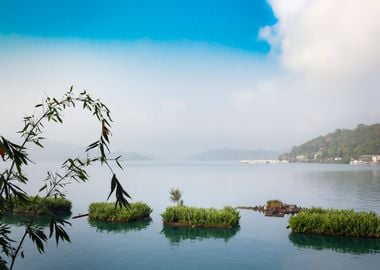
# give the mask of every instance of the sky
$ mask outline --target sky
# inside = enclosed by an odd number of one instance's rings
[[[47,96],[61,96],[72,84],[77,92],[84,89],[110,106],[114,121],[112,128],[112,149],[134,152],[173,159],[214,148],[286,149],[339,128],[355,128],[359,123],[370,124],[380,122],[380,46],[380,0],[356,0],[303,0],[165,1],[130,0],[124,1],[41,1],[0,1],[0,134],[17,141],[19,137],[15,132],[22,127],[22,117],[36,111],[32,106]],[[99,127],[91,116],[81,111],[68,110],[64,114],[64,125],[50,124],[46,130],[46,138],[85,146],[98,137]]]

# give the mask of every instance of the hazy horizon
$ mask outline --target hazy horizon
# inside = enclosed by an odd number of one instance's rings
[[[170,158],[178,158],[211,149],[224,148],[259,149],[285,149],[340,128],[354,129],[359,123],[372,124],[380,122],[380,78],[377,74],[380,67],[380,25],[379,20],[380,2],[348,0],[342,5],[339,1],[317,0],[311,1],[301,0],[237,1],[232,4],[222,0],[217,7],[212,1],[196,1],[180,5],[167,0],[155,5],[146,1],[117,1],[107,4],[95,0],[90,6],[69,1],[59,6],[51,2],[39,0],[33,6],[26,1],[21,5],[0,0],[0,72],[1,116],[0,135],[17,141],[19,137],[16,133],[22,126],[22,117],[35,111],[33,106],[47,95],[60,96],[73,85],[76,93],[86,89],[93,96],[99,98],[110,107],[113,118],[111,149]],[[79,145],[86,145],[98,138],[99,126],[86,112],[70,110],[64,112],[64,125],[48,124],[45,136],[49,139]]]

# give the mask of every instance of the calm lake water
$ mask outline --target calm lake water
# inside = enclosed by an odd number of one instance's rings
[[[172,204],[169,199],[169,190],[173,187],[179,187],[183,192],[184,204],[203,207],[244,206],[262,205],[269,199],[276,199],[306,207],[315,206],[342,208],[352,208],[358,210],[373,210],[380,214],[380,166],[325,165],[319,164],[274,164],[260,165],[240,164],[238,162],[210,163],[130,162],[125,164],[126,170],[118,174],[134,201],[146,201],[154,209],[151,220],[128,224],[109,224],[101,222],[90,222],[85,218],[69,220],[73,225],[67,229],[73,242],[60,244],[57,248],[53,240],[48,243],[45,254],[40,254],[33,249],[29,240],[25,245],[25,259],[19,259],[16,263],[16,269],[214,269],[378,269],[380,262],[380,240],[371,240],[348,238],[295,235],[286,229],[288,218],[265,217],[261,214],[247,210],[241,210],[240,228],[232,230],[187,229],[163,228],[160,216],[165,207]],[[110,188],[110,175],[105,168],[96,167],[90,170],[91,181],[84,184],[73,184],[69,186],[67,196],[73,203],[73,215],[87,212],[88,204],[95,201],[105,201]],[[43,163],[28,169],[32,184],[28,187],[30,192],[36,192],[40,186],[47,170],[55,167],[54,163]],[[15,235],[21,234],[21,229],[17,228],[17,220],[11,220],[15,227]]]

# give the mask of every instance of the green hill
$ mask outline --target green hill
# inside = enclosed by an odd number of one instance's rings
[[[320,136],[309,141],[299,146],[294,146],[289,153],[285,153],[279,156],[280,159],[308,161],[325,162],[337,162],[346,163],[350,161],[350,159],[358,159],[359,155],[372,154],[380,154],[380,124],[369,125],[359,124],[356,129],[352,130],[346,129],[338,129],[334,132],[328,134],[324,136]]]

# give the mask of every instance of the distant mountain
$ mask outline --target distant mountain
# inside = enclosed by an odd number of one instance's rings
[[[278,151],[274,151],[258,149],[254,150],[238,149],[222,148],[224,149],[213,149],[200,153],[192,155],[186,158],[188,160],[192,160],[217,161],[238,160],[255,159],[277,159],[280,152]]]
[[[380,124],[369,125],[359,124],[356,129],[351,130],[349,129],[339,129],[324,136],[320,136],[298,146],[293,147],[289,153],[285,153],[280,156],[279,159],[298,160],[304,161],[311,160],[321,162],[337,161],[347,163],[351,158],[356,159],[361,155],[367,155],[380,154]]]

